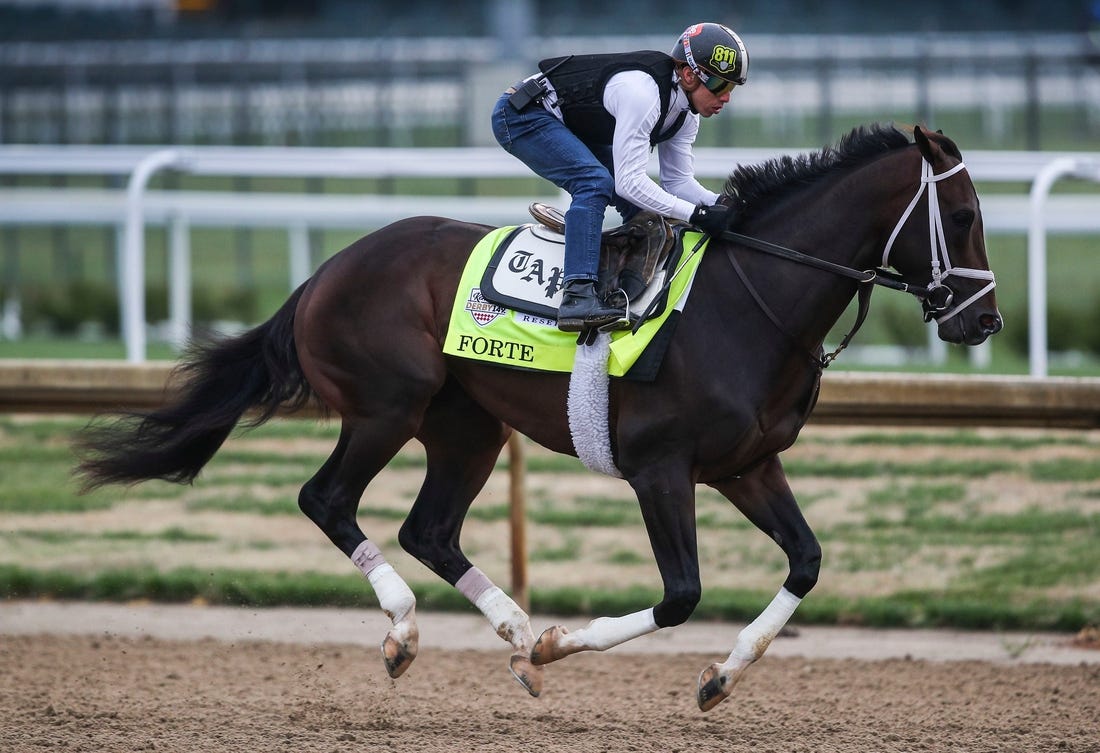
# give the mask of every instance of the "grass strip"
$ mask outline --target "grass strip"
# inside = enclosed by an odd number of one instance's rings
[[[33,570],[11,565],[0,567],[0,596],[9,599],[47,598],[122,602],[140,599],[176,603],[200,600],[210,604],[257,607],[294,606],[371,608],[378,606],[369,587],[360,576],[307,573],[274,573],[251,571],[209,571],[187,568],[161,573],[146,571],[115,570],[86,574],[57,570]],[[1003,594],[977,590],[907,591],[876,597],[853,598],[811,594],[800,607],[793,623],[870,626],[1002,630],[1047,630],[1073,632],[1100,621],[1100,603],[1069,599],[1006,600]],[[644,609],[658,602],[662,596],[658,590],[637,587],[609,591],[573,588],[533,589],[531,596],[532,612],[571,616],[620,615]],[[712,589],[704,594],[693,619],[745,622],[755,618],[771,599],[772,593],[731,589]],[[456,590],[441,582],[437,584],[410,584],[422,609],[440,611],[473,611],[473,607]]]
[[[878,478],[894,478],[902,476],[915,476],[925,478],[940,478],[948,476],[956,476],[968,478],[984,478],[994,474],[1010,472],[1018,468],[1019,464],[1003,461],[984,460],[972,461],[949,461],[939,460],[915,463],[873,460],[848,462],[822,459],[805,459],[795,458],[784,461],[784,468],[790,478],[812,477],[869,479]]]
[[[27,529],[15,531],[11,530],[0,531],[0,539],[20,539],[58,545],[78,541],[98,540],[129,543],[136,542],[201,543],[212,543],[220,540],[217,536],[193,532],[174,525],[159,532],[151,533],[129,530],[94,533],[78,530],[68,530],[64,531]]]
[[[810,433],[800,438],[799,443],[840,444],[854,446],[879,445],[890,447],[912,447],[917,446],[940,447],[999,448],[1016,450],[1055,446],[1089,446],[1095,442],[1081,435],[1060,435],[1044,434],[1040,436],[1015,435],[1006,433],[989,436],[984,436],[973,430],[958,430],[950,432],[864,432],[845,437],[819,438]]]

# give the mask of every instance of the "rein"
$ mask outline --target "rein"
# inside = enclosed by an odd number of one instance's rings
[[[784,246],[730,231],[725,231],[720,235],[723,240],[735,241],[749,248],[780,258],[854,280],[861,284],[858,290],[858,305],[855,323],[835,350],[822,356],[811,354],[811,360],[821,369],[827,368],[850,343],[864,323],[869,312],[870,298],[875,285],[911,294],[923,301],[929,297],[929,291],[925,288],[909,284],[899,275],[886,269],[859,270],[817,258]],[[794,342],[794,336],[790,334],[750,282],[736,258],[731,247],[727,247],[727,255],[736,273],[757,304],[777,329]]]
[[[727,230],[721,233],[720,237],[758,251],[859,282],[857,316],[852,328],[834,351],[823,356],[811,355],[811,360],[822,369],[827,368],[849,344],[864,322],[869,311],[870,295],[875,285],[910,294],[921,300],[926,322],[945,311],[951,311],[935,320],[940,324],[956,315],[995,286],[993,271],[952,266],[949,258],[935,184],[966,168],[962,162],[937,176],[928,160],[922,159],[922,175],[919,189],[897,223],[883,251],[881,267],[868,270],[860,270],[820,259],[787,247]],[[906,282],[902,276],[885,268],[894,242],[926,189],[928,194],[932,279],[928,286],[915,286]],[[987,285],[962,303],[951,309],[954,293],[942,280],[951,275],[990,280]],[[757,304],[777,329],[793,341],[797,341],[785,328],[748,279],[736,258],[731,247],[727,247],[727,255],[736,273]]]
[[[871,270],[859,270],[820,259],[784,246],[730,231],[724,231],[721,235],[722,239],[735,241],[744,246],[781,258],[855,280],[860,283],[877,285],[903,292],[909,293],[920,299],[926,299],[930,294],[926,288],[914,286],[907,282],[899,275],[882,267]]]

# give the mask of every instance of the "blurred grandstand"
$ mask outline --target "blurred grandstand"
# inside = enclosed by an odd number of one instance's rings
[[[700,131],[700,147],[816,148],[831,143],[857,124],[873,121],[920,123],[944,130],[968,150],[1100,151],[1100,0],[936,0],[903,4],[808,0],[662,2],[609,0],[422,0],[401,4],[371,0],[0,0],[0,145],[206,145],[443,147],[493,144],[488,123],[489,108],[502,89],[551,55],[649,48],[667,50],[681,28],[703,19],[726,22],[741,31],[753,56],[751,84],[736,93],[729,111]],[[112,310],[120,233],[113,227],[34,226],[18,221],[0,226],[0,340],[17,338],[19,311],[32,332],[36,317],[58,332],[90,319],[70,302],[103,300],[96,314],[112,332],[119,316]],[[195,294],[212,297],[211,315],[250,321],[284,298],[286,274],[268,259],[282,243],[248,226],[204,234]],[[215,182],[166,173],[155,187],[176,190],[335,192],[407,195],[526,195],[546,189],[542,184],[458,179],[449,182],[384,179],[356,183],[320,177],[274,183],[243,176]],[[122,189],[120,176],[25,175],[0,173],[0,190]],[[1074,240],[1080,260],[1070,281],[1082,288],[1066,321],[1094,320],[1085,302],[1095,300],[1093,237]],[[340,232],[310,226],[304,246],[315,261],[348,241]],[[1015,321],[1023,321],[1022,285],[1002,284]],[[150,232],[152,263],[165,267],[166,231]],[[904,333],[911,344],[925,341],[919,323]],[[154,283],[168,274],[162,269],[149,274]]]
[[[674,4],[644,0],[592,4],[578,0],[485,0],[460,3],[425,0],[401,5],[361,0],[0,0],[0,143],[152,144],[173,143],[424,146],[486,143],[486,111],[498,92],[541,58],[561,53],[667,47],[677,31],[701,17],[724,21],[742,31],[754,56],[753,85],[738,93],[731,116],[704,133],[702,145],[819,146],[866,118],[922,122],[959,131],[956,122],[965,122],[970,148],[1075,148],[1100,140],[1100,70],[1093,63],[1094,0],[1056,3],[984,0],[892,5],[796,0],[736,4],[699,0],[687,12]]]
[[[879,3],[808,0],[775,0],[733,3],[723,0],[693,0],[689,8],[659,0],[610,0],[598,3],[581,0],[419,0],[401,5],[383,0],[0,0],[0,39],[29,40],[209,37],[213,36],[286,37],[485,36],[486,30],[500,24],[527,23],[540,35],[575,36],[610,33],[627,35],[664,33],[703,18],[721,20],[749,33],[792,34],[823,33],[827,34],[917,32],[1084,32],[1093,17],[1093,0],[1065,0],[1053,3],[1030,0],[929,0],[919,3]]]

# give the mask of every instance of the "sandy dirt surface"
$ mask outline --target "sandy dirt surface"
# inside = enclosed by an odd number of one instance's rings
[[[151,605],[129,606],[4,602],[0,614],[0,751],[347,751],[681,751],[711,749],[730,751],[1041,751],[1100,752],[1100,652],[1073,648],[1069,636],[800,628],[798,636],[778,639],[726,702],[705,715],[695,707],[696,674],[709,663],[724,657],[739,625],[692,623],[607,653],[573,656],[548,668],[542,698],[529,698],[506,672],[508,650],[476,615],[421,615],[423,650],[407,674],[395,681],[386,676],[375,644],[386,624],[377,613],[357,610],[243,610]],[[535,618],[537,630],[550,618]]]

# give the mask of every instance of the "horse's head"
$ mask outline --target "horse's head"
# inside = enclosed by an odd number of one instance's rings
[[[904,175],[905,186],[913,186],[914,195],[897,222],[883,252],[882,265],[893,267],[912,283],[924,309],[926,321],[936,320],[940,338],[948,342],[978,345],[1002,328],[1002,320],[996,304],[994,275],[989,268],[978,198],[957,146],[941,133],[927,133],[917,126],[913,134],[921,157],[920,167],[914,166],[912,176]]]

